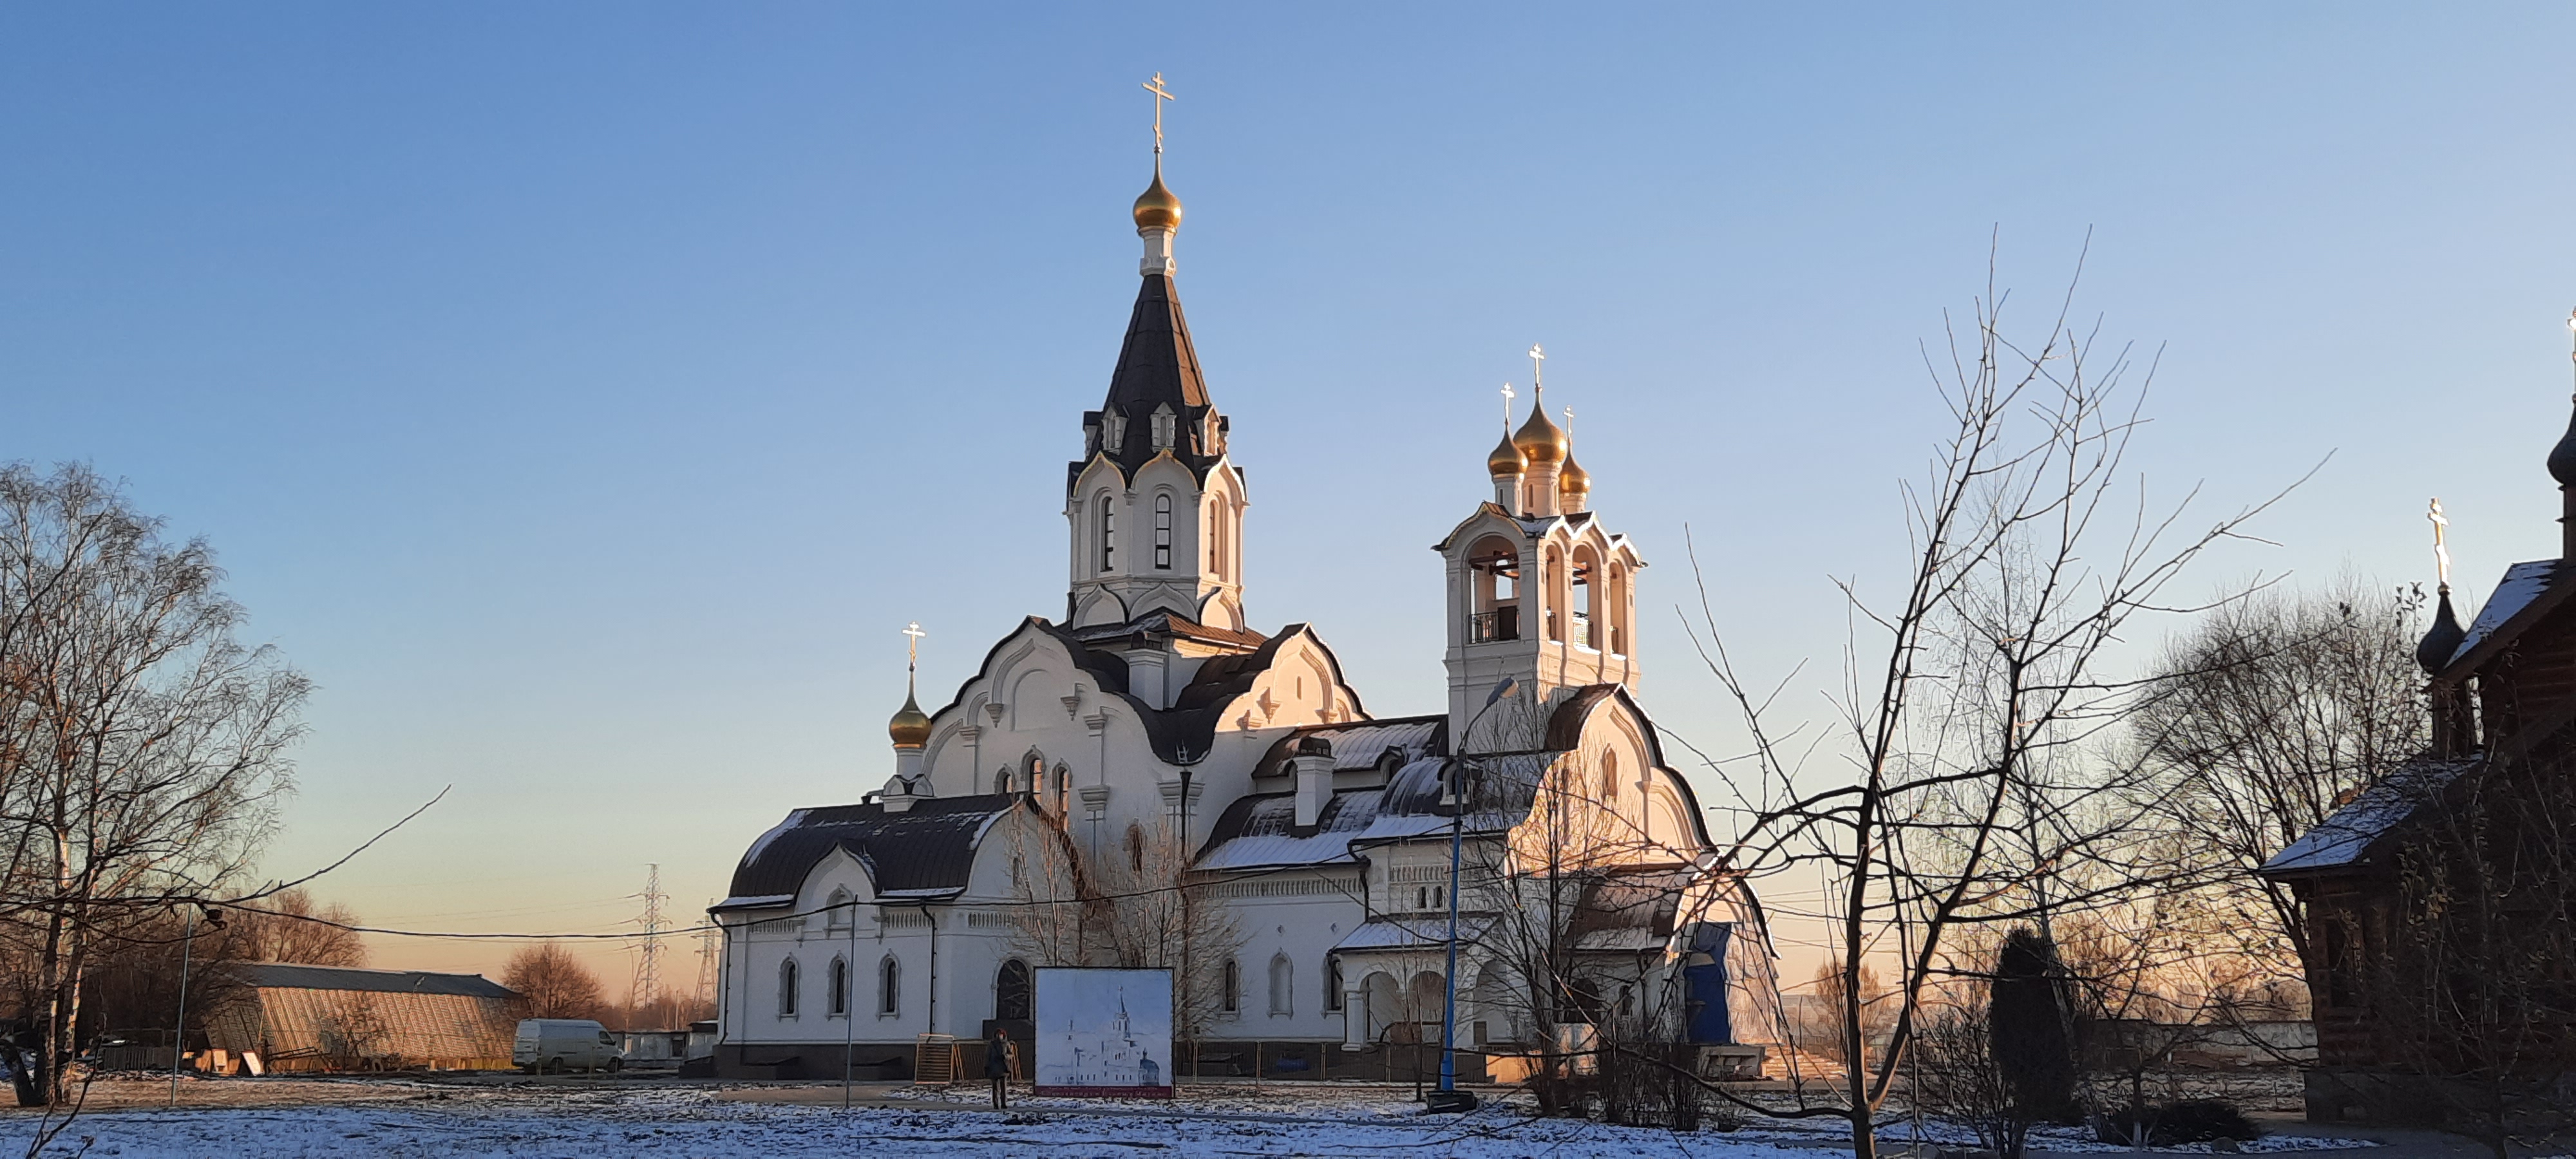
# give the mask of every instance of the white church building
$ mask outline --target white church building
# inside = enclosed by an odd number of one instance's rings
[[[892,775],[857,803],[797,808],[748,845],[722,903],[718,1073],[730,1077],[903,1077],[952,1035],[971,1069],[996,1022],[1032,1041],[1032,970],[1055,965],[1170,967],[1182,980],[1172,1073],[1369,1078],[1437,1066],[1454,908],[1457,932],[1456,1036],[1462,1077],[1500,1073],[1547,1044],[1581,1047],[1592,1024],[1656,1025],[1667,1040],[1715,1044],[1774,1042],[1778,1006],[1771,945],[1751,889],[1724,869],[1689,783],[1672,768],[1640,700],[1639,549],[1590,508],[1590,481],[1542,402],[1493,450],[1484,482],[1460,490],[1466,517],[1439,540],[1446,584],[1420,593],[1421,613],[1445,618],[1448,704],[1424,716],[1373,716],[1313,625],[1255,628],[1242,567],[1247,492],[1174,289],[1172,244],[1183,210],[1160,176],[1132,209],[1144,247],[1141,286],[1103,406],[1086,413],[1063,497],[1069,584],[1062,620],[1030,616],[996,643],[948,703],[926,714],[911,695],[891,722]]]

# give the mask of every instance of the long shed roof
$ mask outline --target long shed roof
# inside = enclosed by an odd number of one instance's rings
[[[519,993],[477,974],[453,974],[418,971],[384,970],[285,963],[242,963],[225,967],[232,977],[254,988],[334,990],[455,995],[488,998],[516,998]]]

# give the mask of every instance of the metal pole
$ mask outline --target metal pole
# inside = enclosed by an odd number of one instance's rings
[[[1468,757],[1456,757],[1446,767],[1450,782],[1448,794],[1452,811],[1452,855],[1448,899],[1447,966],[1444,981],[1444,1014],[1442,1022],[1442,1056],[1438,1093],[1427,1101],[1427,1111],[1460,1112],[1474,1110],[1477,1101],[1455,1089],[1455,1055],[1457,928],[1464,813],[1468,805],[1460,782],[1460,771],[1473,767]],[[1494,687],[1483,706],[1470,720],[1457,744],[1464,749],[1476,723],[1518,684],[1515,678],[1507,677]]]
[[[855,894],[843,916],[847,924],[847,942],[839,976],[831,981],[836,988],[835,1000],[841,1006],[845,1027],[844,1074],[844,1111],[851,1109],[852,1055],[854,1051],[855,1015]]]
[[[192,951],[194,908],[183,908],[184,920],[182,973],[180,979],[177,1022],[174,1029],[173,1054],[170,1083],[169,1107],[176,1108],[181,1061],[184,1053],[187,986]]]
[[[1456,772],[1463,762],[1453,762],[1451,766],[1452,832],[1451,875],[1448,890],[1447,964],[1446,968],[1441,1067],[1439,1089],[1444,1092],[1455,1092],[1455,1039],[1458,896],[1465,801]]]

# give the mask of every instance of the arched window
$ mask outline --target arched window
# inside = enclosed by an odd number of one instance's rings
[[[1561,590],[1564,571],[1563,557],[1558,548],[1552,546],[1547,549],[1537,579],[1545,609],[1545,640],[1562,644],[1566,638],[1563,594]]]
[[[1601,801],[1614,802],[1618,800],[1620,787],[1618,759],[1615,752],[1604,750],[1601,759],[1600,788]]]
[[[1576,549],[1570,574],[1573,643],[1579,646],[1597,649],[1602,648],[1608,627],[1603,611],[1598,578],[1598,556],[1587,544]]]
[[[897,1014],[900,1008],[899,993],[900,969],[897,959],[890,954],[881,960],[878,972],[879,992],[878,1012],[880,1016],[891,1016]]]
[[[1170,570],[1172,563],[1172,496],[1166,492],[1156,496],[1154,514],[1154,565],[1157,570]]]
[[[1208,534],[1208,571],[1214,576],[1222,579],[1225,573],[1224,558],[1224,536],[1226,521],[1225,504],[1220,497],[1218,502],[1209,505]]]
[[[1613,563],[1608,570],[1609,587],[1606,612],[1610,621],[1606,647],[1609,652],[1623,656],[1629,652],[1629,607],[1627,587],[1631,579],[1623,568]]]
[[[794,1018],[798,1012],[799,969],[793,957],[782,961],[779,974],[778,1012],[781,1018]]]
[[[1068,764],[1059,763],[1054,770],[1053,785],[1054,789],[1053,810],[1058,816],[1065,816],[1069,808],[1069,802],[1071,771]]]
[[[1293,965],[1284,953],[1274,954],[1269,967],[1269,1014],[1276,1016],[1293,1015]]]
[[[1104,492],[1099,498],[1099,570],[1105,572],[1112,570],[1114,565],[1115,509],[1115,500]]]
[[[995,1019],[999,1021],[1029,1021],[1032,1017],[1032,974],[1026,963],[1018,959],[1012,959],[1003,963],[997,972],[994,985],[995,1003]]]
[[[851,895],[846,889],[834,888],[827,902],[826,929],[837,931],[847,930],[854,920],[854,908]]]
[[[850,984],[850,964],[843,958],[836,956],[830,964],[829,978],[830,992],[828,1002],[829,1014],[833,1017],[845,1017],[849,1014]]]
[[[1010,767],[1006,765],[998,769],[995,775],[992,793],[997,794],[1009,794],[1012,790],[1011,780],[1012,772]]]
[[[1241,979],[1239,962],[1230,956],[1224,961],[1221,976],[1220,1010],[1230,1014],[1240,1012]]]
[[[1326,963],[1324,1009],[1328,1011],[1341,1011],[1344,1007],[1342,975],[1338,959],[1328,954]]]
[[[1131,822],[1127,829],[1124,842],[1131,871],[1140,873],[1144,870],[1146,838],[1139,824]]]
[[[1472,586],[1470,619],[1467,638],[1470,644],[1521,639],[1519,620],[1519,590],[1520,560],[1517,548],[1501,537],[1489,537],[1476,543],[1468,555]]]

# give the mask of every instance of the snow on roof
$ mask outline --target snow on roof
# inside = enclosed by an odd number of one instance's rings
[[[2516,563],[2509,566],[2504,576],[2477,614],[2461,643],[2451,656],[2452,663],[2466,655],[2546,591],[2560,561],[2552,559]]]
[[[1199,859],[1195,868],[1206,870],[1236,870],[1289,865],[1351,864],[1350,843],[1375,821],[1382,789],[1364,789],[1335,793],[1326,803],[1315,825],[1301,835],[1295,823],[1295,800],[1292,793],[1248,799],[1242,806],[1246,811],[1239,820],[1231,815],[1221,819],[1220,829],[1233,829],[1236,834],[1214,843]]]
[[[2373,842],[2410,816],[2422,802],[2452,782],[2475,761],[2424,761],[2403,766],[2379,780],[2267,861],[2259,870],[2267,874],[2337,868],[2358,863]]]
[[[709,909],[714,910],[725,910],[745,908],[756,908],[780,906],[791,904],[795,899],[795,894],[775,894],[773,895],[729,896]]]
[[[1300,728],[1277,741],[1256,764],[1254,776],[1286,775],[1294,771],[1289,762],[1302,739],[1319,736],[1330,743],[1336,771],[1361,771],[1373,768],[1390,749],[1400,749],[1404,757],[1409,758],[1445,751],[1446,716],[1426,716]]]

